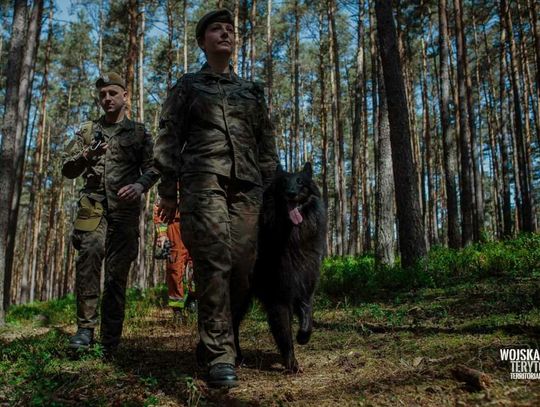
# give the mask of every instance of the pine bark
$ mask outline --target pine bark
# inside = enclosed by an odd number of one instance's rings
[[[292,122],[293,152],[293,163],[291,167],[293,169],[301,164],[299,163],[300,137],[300,72],[299,51],[300,21],[298,0],[295,0],[294,5],[294,15],[295,25],[293,41],[293,64],[292,68],[294,104],[294,114]]]
[[[249,76],[251,81],[255,80],[256,56],[256,37],[255,32],[256,28],[257,6],[257,0],[252,0],[250,12],[250,74]]]
[[[378,265],[393,265],[395,260],[394,245],[394,221],[395,217],[394,198],[394,180],[392,176],[392,151],[390,133],[390,126],[388,118],[388,108],[382,74],[380,72],[379,85],[379,125],[377,133],[377,152],[376,156],[377,176],[375,199],[376,210],[375,245],[375,258]]]
[[[27,0],[16,0],[14,4],[13,20],[8,60],[5,74],[6,78],[6,85],[4,103],[4,113],[2,131],[2,143],[0,149],[0,188],[3,192],[0,196],[0,302],[0,325],[4,325],[4,312],[9,302],[10,280],[9,269],[6,265],[7,249],[7,239],[11,199],[14,186],[15,168],[12,161],[16,151],[16,140],[15,136],[17,120],[18,93],[27,20]]]
[[[4,289],[4,300],[9,299],[15,242],[18,220],[20,198],[22,189],[24,161],[26,147],[27,127],[31,99],[30,99],[34,74],[35,64],[41,30],[43,9],[43,0],[37,0],[33,4],[29,18],[28,29],[26,33],[25,45],[22,62],[20,67],[19,84],[17,91],[17,109],[14,138],[15,148],[12,159],[14,174],[14,181],[10,194],[10,206],[6,251],[5,266],[5,273],[0,272],[0,275],[5,274]],[[5,132],[5,138],[12,136]]]
[[[241,38],[239,34],[239,17],[240,9],[239,0],[234,0],[233,15],[234,13],[234,32],[236,48],[232,56],[232,62],[234,71],[238,73],[238,51],[241,47]]]
[[[472,243],[474,236],[473,212],[474,198],[471,150],[471,139],[469,123],[469,114],[467,102],[466,67],[466,51],[465,38],[463,30],[462,0],[454,0],[456,31],[457,55],[458,106],[459,112],[459,133],[461,168],[461,202],[462,228],[462,245],[466,246]]]
[[[535,232],[534,209],[531,176],[527,163],[527,155],[528,147],[526,138],[524,134],[518,75],[519,75],[517,59],[518,55],[513,35],[513,29],[509,3],[505,0],[501,0],[501,19],[507,34],[506,41],[508,48],[510,60],[510,69],[511,75],[510,79],[513,103],[514,117],[514,128],[515,142],[517,149],[517,166],[519,173],[519,184],[521,195],[520,225],[522,230],[526,232]]]
[[[414,165],[411,144],[411,134],[403,74],[397,44],[397,35],[392,10],[391,0],[376,0],[375,5],[379,48],[381,57],[387,99],[392,153],[394,180],[396,192],[399,239],[402,266],[407,267],[414,265],[416,261],[427,254],[421,210],[419,204],[418,177]]]
[[[499,146],[501,158],[503,202],[503,224],[504,236],[508,237],[512,236],[513,230],[513,219],[511,207],[510,176],[512,172],[512,163],[510,155],[511,145],[508,122],[508,117],[505,113],[506,92],[506,56],[505,47],[501,45],[500,50],[499,89],[500,125],[498,129],[499,139]],[[505,45],[506,39],[506,32],[501,24],[500,37],[500,43]]]
[[[138,267],[137,274],[139,278],[138,286],[146,288],[147,282],[148,266],[146,260],[146,243],[149,238],[147,226],[149,224],[147,216],[150,210],[150,204],[149,199],[151,192],[147,191],[141,198],[144,202],[141,206],[141,210],[139,220],[139,249],[136,263]],[[143,124],[145,119],[144,114],[144,47],[145,25],[145,13],[143,7],[140,13],[140,19],[141,23],[140,27],[138,53],[138,92],[138,113],[137,120]]]
[[[529,12],[531,27],[533,33],[534,41],[534,45],[536,64],[536,89],[540,94],[540,26],[538,16],[538,2],[534,0],[527,0],[527,8]],[[537,100],[537,105],[540,114],[540,100]]]
[[[126,81],[125,79],[127,94],[126,113],[127,117],[132,118],[132,101],[134,94],[135,71],[135,67],[137,59],[137,44],[138,22],[138,0],[128,0],[127,11],[129,19],[128,36],[128,48],[126,58]]]
[[[171,89],[172,85],[173,66],[174,42],[174,29],[173,6],[174,0],[167,0],[166,6],[167,28],[167,44],[166,59],[167,63],[166,67],[167,79],[167,89]]]
[[[474,230],[473,235],[475,241],[480,241],[484,230],[484,201],[483,192],[482,169],[481,165],[483,160],[482,154],[483,148],[481,138],[481,133],[477,131],[476,120],[473,97],[472,80],[472,76],[470,72],[467,54],[467,49],[465,32],[462,21],[461,33],[463,40],[464,51],[463,68],[466,80],[466,93],[469,131],[470,135],[472,168],[474,187],[473,186],[474,196],[474,211],[473,226]],[[475,23],[475,18],[472,14],[473,30]],[[463,16],[463,10],[461,12]]]
[[[330,53],[331,65],[332,103],[332,111],[333,133],[335,161],[334,168],[336,173],[335,178],[335,185],[336,193],[335,195],[337,236],[336,249],[338,255],[344,255],[344,244],[346,237],[346,221],[348,214],[346,194],[346,184],[344,168],[345,155],[344,152],[344,138],[343,123],[341,101],[341,80],[339,54],[339,47],[335,21],[336,7],[335,0],[328,0],[328,9],[327,9],[329,25]]]
[[[268,113],[270,118],[274,117],[273,116],[273,58],[272,54],[273,50],[272,20],[272,0],[267,0],[267,10],[266,33],[266,40],[267,44],[266,49],[266,76],[267,98]]]
[[[188,0],[184,0],[183,3],[183,59],[183,72],[186,73],[188,72],[188,21],[187,16]]]
[[[358,5],[359,11],[357,33],[358,37],[357,42],[356,69],[356,76],[354,84],[353,111],[352,146],[351,169],[351,207],[350,236],[348,244],[348,255],[356,254],[358,245],[359,235],[359,184],[361,177],[361,140],[362,134],[363,104],[364,83],[365,83],[363,43],[364,32],[362,19],[363,17],[363,0],[359,0]]]
[[[97,60],[98,66],[98,71],[100,75],[102,73],[103,57],[103,4],[103,0],[100,0],[99,4],[98,21],[98,62]]]

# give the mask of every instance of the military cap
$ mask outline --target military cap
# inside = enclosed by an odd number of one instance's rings
[[[74,229],[81,231],[94,231],[98,226],[103,216],[104,210],[103,205],[99,202],[94,202],[87,197],[88,196],[83,196],[79,203],[80,207],[78,212],[77,217],[74,223]]]
[[[222,22],[232,24],[234,27],[234,19],[232,13],[227,9],[222,9],[214,10],[204,15],[198,22],[196,28],[196,37],[197,39],[204,36],[205,31],[209,24],[216,22]]]
[[[124,81],[120,75],[115,72],[109,72],[101,75],[97,80],[95,84],[95,85],[97,89],[101,88],[105,86],[113,85],[117,85],[121,87],[125,90],[126,86]]]

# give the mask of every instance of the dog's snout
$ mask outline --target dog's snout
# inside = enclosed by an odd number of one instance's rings
[[[290,190],[286,192],[286,194],[287,198],[292,199],[296,198],[296,194],[297,195],[295,191],[292,191]]]

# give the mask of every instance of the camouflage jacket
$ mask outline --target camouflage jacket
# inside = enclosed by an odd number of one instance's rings
[[[108,145],[106,152],[101,156],[86,160],[82,154],[85,149],[89,148],[99,133],[105,133],[104,116],[94,122],[86,122],[82,124],[75,138],[71,140],[65,149],[65,158],[62,169],[62,174],[66,177],[72,179],[82,175],[85,181],[85,185],[82,192],[84,194],[100,195],[106,198],[109,210],[125,207],[138,207],[140,202],[122,202],[117,197],[118,191],[127,184],[140,183],[146,192],[157,180],[159,175],[153,165],[153,142],[150,134],[145,131],[143,124],[137,123],[126,118],[117,126],[111,134],[106,134],[105,141]]]
[[[159,133],[154,151],[155,166],[161,174],[161,182],[158,188],[161,197],[175,198],[177,181],[182,174],[206,172],[230,177],[260,185],[266,185],[272,177],[278,161],[276,151],[274,132],[268,116],[262,85],[238,78],[234,73],[224,76],[212,72],[206,63],[199,72],[184,75],[172,89],[162,108]]]

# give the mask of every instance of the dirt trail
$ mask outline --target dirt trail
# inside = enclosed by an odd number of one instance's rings
[[[135,327],[127,333],[125,350],[116,362],[121,369],[156,378],[157,388],[163,393],[159,400],[163,406],[185,403],[204,405],[252,405],[256,406],[301,405],[335,406],[350,405],[424,405],[429,406],[452,405],[540,405],[540,381],[510,380],[510,365],[499,360],[499,348],[534,340],[526,331],[519,335],[505,332],[505,326],[487,329],[481,334],[474,327],[452,330],[444,327],[439,330],[431,324],[428,331],[420,325],[395,326],[380,324],[370,324],[383,332],[373,333],[361,319],[344,310],[316,312],[317,327],[308,346],[296,346],[298,360],[303,368],[303,373],[292,375],[285,374],[265,323],[260,316],[252,316],[244,324],[241,335],[246,363],[239,369],[240,386],[227,392],[209,390],[200,376],[204,373],[197,370],[192,352],[195,345],[195,323],[175,326],[169,323],[170,314],[165,310],[153,312],[142,331]],[[494,382],[487,391],[472,392],[453,378],[450,371],[458,363],[484,371]]]
[[[540,348],[539,279],[503,284],[497,281],[439,290],[428,290],[395,297],[390,300],[354,306],[345,304],[333,306],[318,304],[315,314],[315,329],[310,344],[296,347],[297,358],[304,371],[300,374],[285,374],[268,329],[264,316],[260,310],[251,311],[240,330],[245,362],[238,370],[240,386],[227,392],[208,389],[195,362],[196,324],[194,317],[179,324],[173,323],[171,310],[156,306],[130,311],[121,348],[114,360],[102,360],[98,347],[79,358],[71,358],[65,345],[73,328],[60,327],[46,332],[26,329],[19,337],[1,335],[0,342],[6,380],[0,379],[0,404],[33,405],[174,406],[194,405],[205,406],[381,406],[468,406],[473,405],[540,406],[540,380],[510,380],[510,362],[500,362],[500,348]],[[460,364],[481,371],[489,376],[491,384],[486,390],[472,391],[452,377],[451,369]]]

